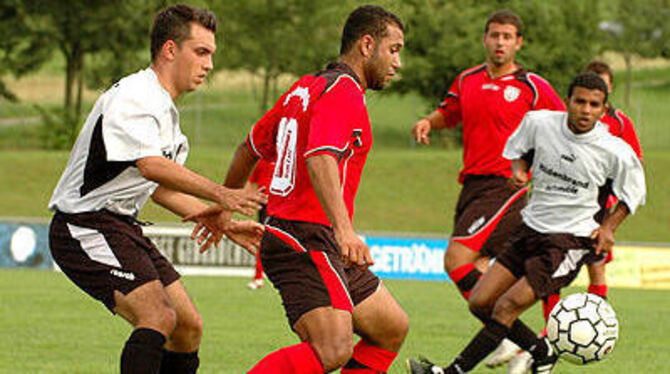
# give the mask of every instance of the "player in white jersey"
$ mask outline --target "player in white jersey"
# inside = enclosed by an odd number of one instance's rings
[[[523,226],[511,239],[511,247],[501,254],[473,290],[469,304],[471,312],[484,322],[485,326],[453,362],[444,369],[427,362],[410,361],[412,373],[463,373],[471,370],[492,351],[505,336],[533,355],[532,373],[550,373],[557,359],[546,338],[540,338],[518,319],[519,315],[541,298],[556,292],[572,282],[585,262],[603,252],[610,251],[614,242],[614,231],[625,218],[645,202],[646,188],[642,165],[632,149],[622,140],[610,134],[605,126],[598,122],[605,109],[608,92],[605,82],[596,74],[588,72],[577,76],[570,86],[566,102],[569,112],[545,111],[529,112],[507,142],[502,156],[512,161],[511,183],[518,187],[526,186],[528,180],[527,173],[532,165],[533,191],[529,203],[522,212]],[[610,185],[619,202],[613,212],[599,225],[593,217],[600,209],[598,198],[603,186]]]
[[[149,68],[123,78],[98,99],[78,137],[65,170],[48,205],[55,213],[50,226],[50,246],[53,258],[66,275],[80,288],[128,321],[134,328],[121,353],[121,373],[195,373],[199,365],[198,350],[202,333],[202,320],[172,265],[142,233],[137,216],[148,197],[181,217],[207,208],[198,198],[221,204],[227,211],[202,223],[221,229],[210,240],[217,240],[224,233],[247,248],[260,239],[262,226],[252,221],[238,222],[229,220],[232,210],[251,215],[266,198],[256,191],[230,190],[183,167],[188,151],[188,143],[179,126],[179,115],[173,101],[182,94],[195,89],[212,69],[212,55],[215,49],[216,18],[211,12],[185,5],[174,5],[156,15],[151,35],[152,64]]]

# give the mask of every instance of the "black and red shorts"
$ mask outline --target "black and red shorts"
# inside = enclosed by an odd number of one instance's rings
[[[94,298],[102,302],[112,312],[115,306],[114,291],[127,294],[149,281],[160,280],[164,286],[168,286],[180,277],[172,265],[143,234],[140,226],[130,217],[119,215],[106,211],[72,214],[56,213],[51,221],[49,235],[50,250],[57,265],[77,286]]]
[[[508,184],[508,180],[501,176],[489,176],[467,175],[464,181],[457,204],[454,220],[454,228],[451,239],[484,256],[494,257],[501,253],[507,248],[509,237],[522,225],[521,210],[526,206],[528,188],[517,189]]]
[[[351,312],[355,306],[374,293],[380,285],[380,280],[368,269],[363,270],[355,266],[349,267],[344,265],[340,251],[331,228],[319,224],[286,220],[269,217],[266,223],[266,228],[262,239],[260,255],[264,271],[280,294],[290,325],[294,325],[302,315],[319,307],[330,306],[334,308]]]
[[[516,278],[526,277],[537,298],[542,298],[559,292],[561,288],[568,286],[578,275],[582,265],[592,261],[599,256],[595,254],[594,241],[587,237],[578,237],[568,233],[554,234],[547,234],[541,233],[523,224],[510,240],[510,247],[497,257],[496,261],[512,272]]]

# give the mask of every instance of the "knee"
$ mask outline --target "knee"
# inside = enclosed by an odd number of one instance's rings
[[[181,330],[191,341],[199,341],[202,336],[203,330],[203,320],[199,313],[194,313],[194,314],[180,320],[178,322],[177,328]]]
[[[513,322],[517,317],[522,307],[512,299],[508,298],[501,298],[495,305],[491,314],[492,318],[504,324],[509,324]]]
[[[176,312],[173,308],[166,306],[158,308],[145,315],[138,318],[137,325],[145,325],[161,332],[168,336],[174,331],[177,325],[177,317]]]
[[[465,264],[460,260],[460,256],[458,254],[459,248],[451,242],[450,243],[444,256],[444,270],[448,273],[461,266]]]
[[[344,337],[331,339],[321,342],[313,342],[311,343],[316,352],[317,352],[326,373],[341,367],[347,363],[353,354],[353,345],[351,335],[347,338]]]
[[[468,300],[468,304],[470,312],[476,317],[483,322],[484,322],[490,318],[492,313],[492,306],[490,302],[479,296],[476,293],[471,295],[470,299]]]

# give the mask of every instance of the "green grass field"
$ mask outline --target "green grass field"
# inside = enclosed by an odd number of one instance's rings
[[[48,271],[0,269],[0,373],[69,373],[118,373],[118,356],[131,328],[118,317],[112,317],[101,304],[91,299],[72,285],[63,274]],[[266,354],[280,347],[298,343],[286,324],[278,295],[269,286],[255,292],[245,289],[245,278],[186,277],[184,281],[205,321],[205,330],[201,350],[201,373],[242,373]],[[387,286],[410,316],[411,324],[410,333],[390,373],[405,373],[404,361],[407,357],[423,354],[441,363],[448,363],[464,346],[481,326],[468,313],[464,303],[452,285],[435,282],[386,281]],[[611,293],[611,299],[620,321],[620,339],[612,356],[606,361],[581,368],[563,362],[555,372],[559,374],[576,373],[600,373],[617,374],[670,372],[670,364],[665,357],[670,339],[665,333],[670,330],[670,321],[665,316],[670,303],[667,292],[615,289]],[[541,324],[540,309],[532,309],[523,318],[537,329]],[[504,369],[490,370],[481,365],[473,373],[504,373]],[[578,291],[570,288],[569,293]]]

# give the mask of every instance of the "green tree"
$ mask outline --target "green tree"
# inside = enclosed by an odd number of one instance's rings
[[[640,0],[635,2],[628,0],[618,0],[607,4],[614,6],[608,8],[610,15],[600,24],[600,28],[604,34],[604,38],[607,42],[607,48],[620,53],[623,57],[626,65],[624,98],[625,106],[629,107],[631,88],[633,61],[633,56],[653,57],[666,56],[670,55],[670,26],[668,22],[670,18],[670,0]]]
[[[599,20],[597,2],[591,1],[568,0],[559,2],[531,1],[516,0],[508,1],[484,2],[476,0],[409,0],[404,3],[403,8],[408,27],[403,78],[393,88],[401,92],[415,91],[429,100],[432,107],[440,101],[451,83],[461,71],[484,61],[485,55],[482,40],[486,19],[491,12],[505,8],[515,11],[521,16],[525,25],[524,44],[516,59],[527,69],[537,72],[551,82],[560,94],[571,79],[600,49],[597,24]]]
[[[336,2],[325,0],[263,0],[229,1],[212,0],[209,7],[218,14],[223,14],[222,27],[223,32],[219,34],[220,39],[216,59],[218,68],[245,70],[261,78],[261,94],[259,100],[260,113],[268,109],[272,87],[276,87],[278,75],[286,73],[300,75],[323,68],[327,61],[335,59],[338,55],[341,31],[346,16],[351,9],[350,1]]]
[[[101,84],[105,84],[127,72],[130,67],[139,67],[148,63],[148,59],[142,60],[138,59],[137,51],[148,48],[148,36],[152,17],[164,2],[159,0],[148,1],[138,0],[33,0],[15,3],[14,8],[18,14],[25,14],[30,31],[38,35],[48,35],[49,42],[41,45],[44,53],[61,53],[65,61],[65,75],[64,98],[62,113],[55,115],[44,112],[47,125],[54,127],[46,131],[55,133],[57,139],[66,139],[51,146],[58,147],[67,147],[74,141],[81,116],[82,94],[87,70],[86,63],[92,62],[89,77],[93,78],[96,87]]]

